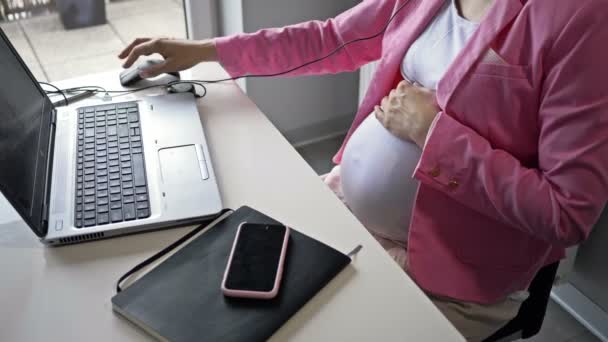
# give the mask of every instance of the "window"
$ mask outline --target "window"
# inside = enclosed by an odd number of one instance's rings
[[[183,0],[33,0],[0,0],[0,25],[39,81],[56,81],[92,73],[102,72],[120,68],[121,64],[115,55],[136,37],[150,37],[165,36],[179,38],[186,38],[186,27]]]

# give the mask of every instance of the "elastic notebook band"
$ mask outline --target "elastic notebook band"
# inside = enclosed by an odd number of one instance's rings
[[[155,254],[143,261],[121,276],[117,282],[116,287],[116,292],[118,293],[122,291],[121,284],[124,280],[160,258],[173,250],[178,247],[198,233],[209,226],[213,222],[227,213],[234,211],[231,209],[223,209],[220,213],[209,219],[201,222],[201,224],[197,227],[179,239]]]
[[[361,245],[357,245],[352,251],[347,254],[347,256],[352,258],[354,256],[360,252],[360,250],[364,247]]]

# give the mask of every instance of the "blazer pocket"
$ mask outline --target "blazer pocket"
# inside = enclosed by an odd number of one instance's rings
[[[497,64],[493,63],[479,63],[473,70],[472,75],[482,77],[491,77],[507,79],[528,79],[530,67],[529,66],[517,65]]]

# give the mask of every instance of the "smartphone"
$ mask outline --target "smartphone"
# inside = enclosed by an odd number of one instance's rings
[[[222,284],[222,290],[225,296],[234,297],[269,299],[273,298],[278,294],[289,237],[289,228],[282,225],[274,225],[243,222],[239,225],[226,268]]]

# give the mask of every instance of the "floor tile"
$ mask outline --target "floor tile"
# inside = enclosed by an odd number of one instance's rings
[[[186,30],[183,10],[179,8],[171,8],[162,11],[148,12],[144,15],[132,17],[110,20],[110,23],[119,35],[123,42],[127,43],[139,37],[161,37],[186,38]]]
[[[113,2],[106,7],[107,15],[108,19],[111,20],[129,17],[135,17],[152,11],[163,11],[169,9],[181,8],[178,1],[168,0],[126,0],[124,1],[119,1]]]
[[[551,300],[550,299],[543,326],[539,334],[530,339],[524,341],[539,342],[564,342],[569,340],[586,332],[587,332],[586,328],[582,325],[571,315],[562,309],[558,304]]]
[[[341,146],[344,136],[341,136],[325,140],[296,149],[300,154],[315,171],[320,175],[327,173],[333,168],[334,164],[331,159]]]
[[[72,60],[68,63],[60,63],[45,65],[44,68],[50,81],[57,81],[93,73],[97,73],[116,69],[117,70],[121,68],[121,64],[116,56],[116,52],[108,54]]]
[[[121,50],[125,46],[109,25],[104,25],[72,30],[63,30],[43,32],[39,31],[40,21],[32,21],[39,18],[23,21],[22,25],[43,67],[54,64],[61,63],[70,63],[72,60],[115,53]],[[55,27],[49,23],[54,22],[60,26],[58,15],[49,15],[44,17],[46,27]]]
[[[18,52],[22,59],[29,65],[38,65],[37,59],[26,37],[21,28],[17,22],[12,23],[0,25],[11,43],[15,48]]]
[[[600,342],[600,339],[599,339],[594,335],[590,332],[588,331],[567,341],[568,342]]]

